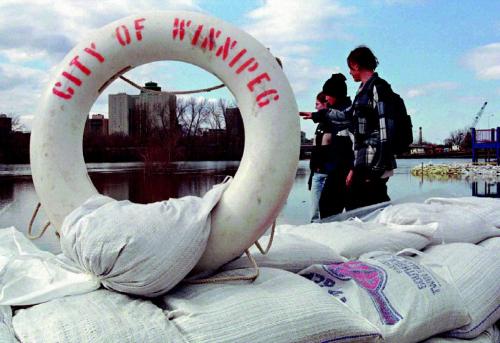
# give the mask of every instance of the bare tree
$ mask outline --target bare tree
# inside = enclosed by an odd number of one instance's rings
[[[12,131],[24,131],[26,128],[24,124],[21,121],[20,115],[12,114],[14,113],[10,113],[9,112],[8,117],[10,117],[12,121],[11,120],[12,127]]]
[[[467,129],[458,129],[456,130],[451,132],[448,138],[446,138],[444,142],[446,146],[450,146],[454,145],[461,146],[463,145],[468,131]]]
[[[208,105],[208,101],[204,98],[200,100],[192,97],[187,100],[187,108],[182,119],[182,123],[180,122],[185,137],[190,137],[195,136],[200,134],[203,124],[207,123],[209,111]]]
[[[176,101],[176,114],[177,122],[182,131],[185,126],[186,124],[186,113],[188,109],[188,99],[182,97],[178,97]]]
[[[224,129],[225,127],[225,120],[226,112],[228,105],[226,100],[224,99],[219,98],[216,103],[212,102],[211,101],[209,124],[210,122],[210,127],[213,129]]]

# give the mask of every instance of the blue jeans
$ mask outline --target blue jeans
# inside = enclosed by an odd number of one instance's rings
[[[319,202],[321,195],[327,176],[327,174],[315,173],[312,178],[311,191],[311,221],[320,219]]]

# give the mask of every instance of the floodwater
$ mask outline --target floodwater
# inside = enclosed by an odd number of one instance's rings
[[[167,171],[146,171],[141,163],[113,163],[87,164],[89,174],[98,191],[119,200],[128,199],[134,202],[146,203],[190,195],[202,195],[215,184],[222,182],[227,175],[234,175],[238,167],[238,161],[206,161],[202,162],[178,162],[170,165]],[[389,194],[393,201],[420,201],[432,196],[468,196],[485,194],[496,197],[500,188],[500,180],[457,178],[428,179],[410,175],[410,168],[432,161],[428,159],[409,159],[407,160],[398,160],[398,168],[388,184]],[[0,165],[0,228],[12,226],[23,232],[27,232],[28,224],[38,201],[31,177],[30,165]],[[277,220],[278,224],[303,224],[309,222],[310,215],[309,203],[310,195],[307,189],[307,182],[309,174],[309,161],[303,160],[299,164],[294,184],[287,201]],[[54,252],[59,252],[59,244],[53,231],[49,230],[43,237],[35,242],[40,248]],[[47,220],[42,209],[33,226],[34,230],[40,229]],[[467,163],[468,159],[433,160],[436,164],[447,163]]]

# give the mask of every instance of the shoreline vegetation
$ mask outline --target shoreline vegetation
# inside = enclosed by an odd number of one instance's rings
[[[430,163],[425,164],[423,162],[420,166],[416,166],[411,169],[411,174],[415,176],[451,176],[449,177],[458,176],[473,176],[500,177],[500,166],[497,165],[487,164],[459,163],[448,164]]]
[[[167,164],[170,162],[193,161],[225,161],[240,160],[243,152],[243,146],[236,147],[225,144],[206,144],[201,140],[198,142],[191,142],[173,148],[166,146],[104,146],[96,144],[89,146],[84,146],[84,158],[87,163],[112,163],[135,162],[143,162],[147,165],[156,163]],[[0,164],[29,164],[29,139],[19,139],[15,144],[10,144],[0,148]],[[461,152],[447,152],[419,154],[407,154],[398,156],[398,159],[418,159],[427,158],[438,159],[461,158],[468,158],[472,159],[472,155],[471,151]],[[308,153],[301,148],[300,160],[309,160]],[[479,160],[488,160],[495,156],[488,156],[487,152],[479,155]]]

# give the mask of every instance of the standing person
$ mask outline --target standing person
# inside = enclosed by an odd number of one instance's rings
[[[307,119],[313,118],[318,122],[336,122],[346,120],[351,121],[354,138],[354,163],[346,178],[347,194],[346,211],[390,200],[387,191],[387,181],[393,174],[393,170],[397,167],[390,143],[394,136],[394,121],[386,115],[385,110],[393,90],[386,81],[379,77],[375,70],[378,65],[378,60],[370,49],[365,46],[359,46],[350,53],[347,59],[347,63],[352,77],[355,82],[361,82],[352,106],[344,111],[331,109],[319,111],[317,113],[301,112],[300,115]]]
[[[319,206],[319,202],[322,190],[327,177],[324,157],[328,155],[329,145],[331,142],[331,134],[330,125],[327,123],[319,123],[316,128],[315,133],[315,137],[313,143],[313,148],[310,160],[310,174],[308,184],[309,189],[311,192],[311,222],[320,219]],[[327,108],[328,101],[327,103],[325,93],[321,92],[316,95],[315,109],[318,111]]]
[[[346,182],[348,189],[348,202],[346,209],[353,209],[391,200],[387,192],[387,183],[397,165],[390,143],[394,134],[394,121],[387,115],[386,110],[392,91],[391,87],[386,81],[379,77],[375,70],[378,64],[378,60],[371,50],[365,46],[359,46],[349,53],[347,62],[353,81],[361,83],[356,96],[351,110],[354,130],[354,149],[355,153],[354,168],[349,172]]]
[[[352,144],[348,132],[349,121],[323,121],[318,124],[315,135],[315,145],[313,149],[310,162],[312,179],[311,193],[312,197],[312,221],[342,212],[345,206],[345,180],[352,163]],[[322,93],[326,101],[327,107],[317,106],[318,113],[330,109],[340,111],[347,109],[351,105],[351,101],[347,94],[346,77],[342,74],[334,74],[324,83]],[[311,119],[317,122],[316,117],[311,114]],[[325,196],[325,187],[329,190]],[[326,203],[322,207],[321,203]]]

